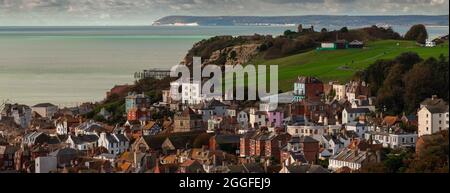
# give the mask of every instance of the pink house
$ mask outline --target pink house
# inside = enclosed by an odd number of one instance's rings
[[[284,113],[280,110],[276,110],[274,111],[268,111],[267,114],[267,126],[270,127],[282,127],[283,125]]]

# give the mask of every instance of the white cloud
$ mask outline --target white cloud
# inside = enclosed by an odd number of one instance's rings
[[[54,23],[62,22],[69,23],[98,22],[94,21],[86,20],[86,17],[99,18],[106,24],[116,23],[123,24],[147,24],[160,17],[170,15],[295,15],[318,14],[339,14],[362,15],[391,14],[448,14],[448,8],[449,0],[0,0],[0,16],[8,16],[0,18],[0,25],[15,22],[24,23],[36,21]]]

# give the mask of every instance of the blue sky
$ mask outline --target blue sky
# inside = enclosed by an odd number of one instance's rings
[[[169,15],[261,15],[265,16],[280,15],[334,14],[345,15],[387,15],[422,14],[431,15],[448,14],[449,0],[0,0],[0,25],[148,25],[158,18]]]

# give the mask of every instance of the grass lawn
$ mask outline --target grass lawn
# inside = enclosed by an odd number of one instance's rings
[[[448,57],[449,51],[448,42],[433,48],[428,48],[417,46],[413,41],[385,40],[368,43],[364,49],[331,50],[321,51],[316,50],[287,57],[266,61],[259,59],[255,59],[251,64],[264,65],[279,65],[279,87],[284,91],[292,90],[292,84],[298,76],[315,76],[325,81],[333,80],[346,81],[350,79],[356,71],[364,69],[377,60],[382,59],[392,59],[404,52],[417,52],[422,58],[437,57],[442,54]]]

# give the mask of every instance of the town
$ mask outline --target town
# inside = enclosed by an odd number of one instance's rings
[[[131,92],[130,85],[115,86],[105,97],[124,95],[126,105],[122,106],[124,122],[104,121],[111,120],[112,113],[103,107],[92,119],[87,115],[93,112],[96,104],[85,103],[76,107],[62,108],[50,103],[44,103],[31,106],[6,102],[0,106],[0,171],[15,173],[348,173],[369,171],[368,167],[381,163],[392,155],[401,154],[396,152],[408,152],[417,153],[429,138],[436,134],[448,132],[449,124],[449,107],[448,102],[435,95],[429,95],[412,114],[387,115],[385,110],[376,108],[369,84],[361,80],[354,80],[344,83],[336,81],[324,82],[317,77],[307,76],[299,76],[291,86],[292,91],[278,94],[279,106],[274,110],[265,110],[258,108],[264,103],[259,101],[251,102],[226,101],[220,96],[205,96],[200,93],[201,83],[197,82],[170,83],[170,88],[166,88],[161,91],[161,99],[154,104],[149,96],[144,93]],[[154,78],[168,80],[157,73]],[[182,100],[173,100],[182,96]]]

